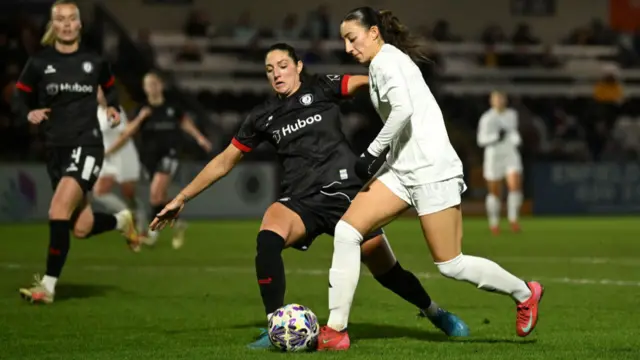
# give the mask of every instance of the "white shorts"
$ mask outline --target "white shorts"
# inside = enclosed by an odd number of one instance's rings
[[[496,181],[504,179],[508,173],[522,173],[522,162],[520,154],[517,152],[509,152],[511,153],[495,154],[485,157],[483,164],[483,176],[486,181]]]
[[[105,177],[109,176],[114,177],[117,182],[120,183],[135,181],[139,181],[141,168],[138,154],[133,144],[128,144],[119,151],[111,156],[105,157],[102,168],[100,173],[100,177]]]
[[[467,188],[462,176],[457,177],[441,181],[419,185],[404,185],[395,173],[388,168],[386,164],[376,173],[376,178],[394,193],[398,197],[416,209],[418,216],[426,215],[438,212],[457,205],[461,204],[461,195]]]

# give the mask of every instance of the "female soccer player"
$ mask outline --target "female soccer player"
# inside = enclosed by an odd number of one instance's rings
[[[367,76],[332,75],[311,77],[302,75],[303,65],[292,47],[286,44],[275,44],[267,52],[265,62],[266,74],[276,95],[251,111],[229,146],[211,161],[179,195],[160,212],[150,226],[155,229],[164,227],[167,222],[176,218],[187,202],[231,171],[244,155],[265,140],[276,148],[279,160],[284,170],[280,199],[267,209],[257,236],[256,274],[267,317],[284,304],[285,286],[285,273],[281,252],[286,248],[291,247],[305,251],[320,234],[333,234],[334,226],[364,183],[353,173],[356,159],[341,130],[341,119],[338,101],[368,83]],[[360,248],[359,257],[381,284],[414,305],[440,329],[450,336],[468,336],[468,328],[460,319],[435,304],[412,273],[402,268],[396,259],[381,229],[371,229]],[[271,346],[264,332],[252,347],[262,348]]]
[[[50,236],[45,277],[41,279],[37,274],[35,284],[30,288],[20,289],[21,296],[33,303],[50,303],[54,301],[55,286],[66,260],[70,245],[70,229],[77,238],[85,238],[110,230],[117,229],[121,231],[133,249],[137,248],[139,242],[131,214],[127,209],[115,215],[94,213],[86,200],[88,192],[93,188],[103,163],[104,149],[96,115],[97,101],[96,92],[99,86],[104,90],[108,105],[107,112],[114,126],[119,124],[118,101],[109,64],[97,54],[80,47],[80,35],[81,25],[79,9],[73,1],[59,0],[51,7],[51,21],[41,43],[47,47],[29,59],[16,85],[14,108],[17,115],[33,124],[39,124],[44,131],[47,149],[47,168],[54,190],[49,209],[49,228]]]
[[[477,143],[484,151],[483,175],[487,183],[488,193],[486,199],[486,208],[491,232],[497,235],[500,231],[499,226],[500,217],[502,181],[506,178],[508,193],[507,199],[508,217],[513,232],[520,232],[520,226],[518,221],[520,208],[523,200],[521,189],[522,163],[518,148],[522,141],[518,129],[518,115],[515,110],[507,107],[507,99],[505,94],[495,90],[490,96],[491,109],[487,110],[480,119],[477,131]]]
[[[542,286],[536,282],[525,283],[493,262],[486,259],[461,254],[462,238],[461,194],[466,188],[462,178],[462,164],[449,140],[441,112],[414,61],[423,57],[424,52],[405,27],[389,12],[378,12],[368,7],[361,7],[347,14],[341,25],[341,35],[344,39],[346,51],[361,63],[369,65],[370,96],[385,125],[360,159],[360,169],[364,176],[372,175],[370,164],[389,146],[387,160],[364,190],[357,195],[335,228],[334,251],[329,279],[330,316],[327,325],[321,329],[319,344],[320,350],[344,350],[349,348],[350,342],[346,331],[350,309],[360,273],[359,248],[365,234],[388,223],[411,206],[417,210],[424,235],[436,265],[444,276],[469,282],[482,289],[510,294],[517,303],[517,334],[527,336],[536,325],[538,304],[543,292]]]
[[[118,139],[107,149],[106,155],[109,156],[124,146],[139,130],[142,135],[141,143],[144,145],[141,151],[142,162],[151,178],[150,195],[151,214],[157,214],[162,210],[168,201],[168,188],[177,170],[179,162],[178,157],[182,142],[182,136],[178,130],[181,129],[194,138],[201,147],[207,152],[211,151],[212,145],[197,128],[191,118],[181,110],[180,106],[165,97],[163,84],[159,76],[154,73],[149,73],[144,77],[143,86],[147,97],[146,102],[133,121],[129,123]],[[181,221],[175,228],[172,244],[175,249],[183,246],[185,224]],[[158,233],[151,230],[143,241],[145,244],[152,245],[157,241]]]
[[[110,210],[116,212],[125,209],[130,209],[136,216],[137,228],[141,232],[141,216],[136,211],[136,186],[140,176],[140,162],[137,150],[132,140],[129,140],[120,149],[105,157],[101,171],[93,190],[94,200]],[[103,90],[98,89],[98,106],[97,115],[103,137],[103,142],[105,149],[109,149],[123,131],[128,123],[126,112],[121,107],[120,112],[120,122],[118,126],[112,127],[108,118],[107,110],[108,106]],[[120,187],[120,191],[124,201],[111,192],[117,183]]]

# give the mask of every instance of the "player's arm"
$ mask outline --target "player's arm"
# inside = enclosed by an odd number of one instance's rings
[[[347,74],[343,75],[319,75],[319,84],[332,98],[339,99],[353,95],[357,90],[364,86],[367,86],[369,82],[368,76],[360,75],[350,75]]]
[[[494,144],[499,141],[499,136],[496,132],[491,130],[491,119],[489,114],[485,113],[481,117],[479,121],[477,132],[477,143],[479,147],[483,148]]]
[[[101,88],[102,88],[108,107],[115,109],[116,111],[120,110],[120,106],[115,84],[115,77],[112,72],[110,64],[106,60],[102,60],[101,65],[98,81]]]
[[[380,98],[387,101],[392,109],[381,130],[369,146],[366,152],[372,157],[377,158],[388,148],[390,144],[410,121],[413,112],[413,108],[408,88],[408,82],[401,70],[398,64],[391,61],[386,61],[379,64],[373,65],[373,71],[378,87]]]
[[[150,109],[146,107],[143,107],[134,120],[127,124],[125,129],[111,146],[105,152],[105,156],[109,156],[118,150],[127,143],[130,138],[136,134],[142,124],[147,118],[151,113]]]
[[[208,139],[204,136],[196,126],[194,122],[190,116],[185,114],[181,117],[181,121],[180,125],[182,130],[189,135],[207,152],[211,151],[212,145]]]
[[[182,197],[181,201],[186,202],[195,197],[212,185],[228,174],[243,157],[243,152],[231,143],[224,151],[212,159],[205,167],[185,188],[181,190],[178,196]]]
[[[508,138],[509,140],[514,146],[519,147],[522,143],[522,139],[519,132],[519,123],[518,114],[515,110],[511,110],[510,114],[511,114],[509,121],[510,126],[508,130],[509,133]]]
[[[40,79],[40,74],[33,58],[30,58],[23,69],[21,74],[15,85],[12,102],[12,110],[19,119],[24,120],[28,120],[33,123],[38,123],[46,118],[46,113],[48,113],[49,109],[40,109],[41,113],[39,117],[39,122],[29,118],[29,113],[35,108],[33,106],[37,99],[35,90]]]

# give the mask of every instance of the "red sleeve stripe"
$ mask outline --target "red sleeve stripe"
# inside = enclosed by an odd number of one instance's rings
[[[22,91],[30,93],[32,92],[32,88],[25,84],[20,82],[17,82],[16,84],[16,88]]]
[[[249,147],[241,143],[235,138],[233,138],[232,141],[232,143],[236,148],[245,153],[251,152],[252,149]]]
[[[348,96],[349,94],[349,90],[348,85],[350,77],[350,75],[345,75],[342,77],[341,84],[341,95],[344,96]]]
[[[107,82],[102,85],[103,89],[109,88],[115,84],[115,77],[112,75]]]

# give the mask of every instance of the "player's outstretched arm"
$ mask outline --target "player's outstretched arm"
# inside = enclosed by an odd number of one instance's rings
[[[136,134],[145,119],[151,114],[151,110],[145,107],[141,110],[136,118],[132,122],[128,123],[125,129],[111,146],[105,152],[105,156],[108,156],[112,154],[122,147],[130,138]]]
[[[219,180],[228,174],[243,157],[243,152],[233,145],[229,145],[222,153],[213,158],[197,176],[184,188],[179,193],[154,219],[150,225],[150,229],[155,230],[160,230],[166,226],[166,224],[175,220],[184,207],[187,201],[195,197]]]
[[[192,119],[188,115],[184,115],[182,119],[181,124],[181,129],[188,134],[202,147],[205,152],[209,153],[212,149],[212,145],[210,141],[202,134],[196,126]]]

